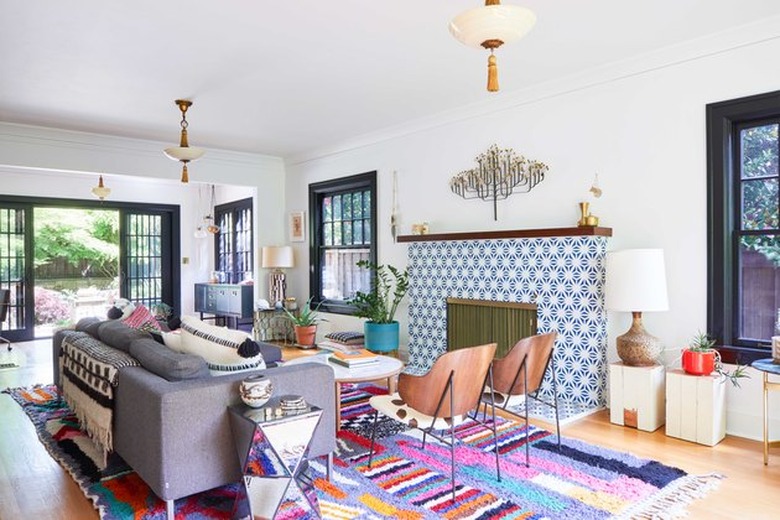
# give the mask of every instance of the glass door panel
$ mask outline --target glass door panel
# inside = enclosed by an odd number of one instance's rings
[[[31,211],[26,206],[7,203],[1,203],[0,208],[0,288],[11,289],[10,306],[6,321],[2,325],[2,335],[12,341],[19,341],[33,339],[33,301],[31,287],[28,282],[30,278],[29,267],[30,263],[28,257],[30,246],[27,231],[30,227]]]
[[[134,302],[142,304],[152,311],[157,304],[164,303],[174,307],[174,284],[172,278],[173,264],[171,218],[169,212],[145,212],[125,211],[123,219],[122,240],[124,247],[122,253],[123,275],[123,285],[122,296]]]

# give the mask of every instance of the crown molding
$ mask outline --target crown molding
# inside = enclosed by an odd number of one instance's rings
[[[123,137],[15,123],[0,122],[0,144],[10,144],[82,152],[107,152],[145,159],[163,158],[168,161],[161,150],[172,145],[168,142],[164,142]],[[197,162],[216,165],[263,168],[276,168],[283,167],[283,158],[275,156],[209,148],[206,155]],[[10,164],[6,166],[26,166]]]
[[[499,93],[481,101],[359,136],[328,146],[320,147],[285,157],[285,164],[289,166],[301,164],[439,127],[445,126],[588,89],[637,76],[726,53],[743,48],[771,42],[780,39],[780,16],[773,16],[760,21],[735,27],[721,32],[669,46],[631,58],[611,63],[562,78],[530,86],[524,89]]]

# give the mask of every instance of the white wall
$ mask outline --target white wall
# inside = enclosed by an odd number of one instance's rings
[[[90,188],[97,184],[97,172],[104,174],[105,184],[112,189],[111,200],[134,202],[154,202],[179,205],[181,217],[181,256],[189,261],[181,264],[181,297],[183,313],[193,313],[193,283],[207,280],[213,268],[213,238],[197,239],[192,235],[210,205],[210,185],[215,184],[216,204],[249,197],[254,198],[255,244],[281,240],[284,227],[284,168],[281,158],[218,150],[208,150],[204,158],[189,165],[190,185],[179,183],[180,165],[164,157],[161,150],[170,143],[117,138],[108,136],[5,123],[0,123],[0,194],[80,199],[92,199]],[[267,293],[262,277],[256,287],[256,294]],[[259,266],[259,258],[256,254],[255,263]],[[198,200],[199,187],[203,196]]]
[[[605,195],[592,202],[592,212],[601,218],[601,225],[614,228],[609,248],[658,247],[665,249],[670,303],[669,312],[645,314],[645,326],[666,344],[669,364],[679,365],[679,350],[698,329],[706,329],[706,184],[705,104],[780,89],[780,68],[771,65],[780,51],[777,27],[772,38],[762,40],[753,27],[754,43],[744,43],[752,37],[746,29],[739,39],[732,33],[653,55],[509,97],[498,97],[495,103],[443,116],[439,122],[427,121],[417,128],[393,129],[390,137],[368,136],[352,149],[348,144],[325,154],[299,158],[287,164],[287,210],[306,208],[306,186],[312,182],[374,170],[379,171],[379,262],[406,266],[406,245],[392,243],[389,229],[392,171],[398,171],[401,230],[408,234],[411,223],[429,221],[432,232],[576,226],[578,215],[577,203],[585,198],[596,171]],[[545,181],[528,194],[514,195],[499,205],[498,222],[493,222],[491,203],[461,199],[449,191],[448,181],[454,174],[471,166],[474,157],[494,142],[551,166]],[[760,437],[759,375],[752,371],[754,379],[740,391],[728,391],[728,431],[755,438]],[[307,249],[298,246],[299,264],[290,277],[289,292],[303,300],[308,292]],[[610,313],[608,359],[616,361],[615,338],[630,327],[629,313]],[[339,317],[330,322],[332,328],[360,328],[356,321]],[[773,403],[774,427],[780,427],[780,407]]]

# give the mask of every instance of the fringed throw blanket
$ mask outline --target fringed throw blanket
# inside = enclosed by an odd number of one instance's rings
[[[118,370],[123,367],[140,365],[131,355],[109,346],[83,332],[67,331],[63,340],[59,358],[60,382],[63,397],[80,421],[83,428],[102,450],[105,457],[113,449],[112,438],[114,389],[117,385]]]

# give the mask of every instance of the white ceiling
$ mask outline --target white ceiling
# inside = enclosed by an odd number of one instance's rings
[[[779,0],[504,0],[531,8],[538,15],[537,25],[524,39],[498,50],[501,93],[486,93],[486,53],[460,45],[448,32],[447,24],[455,14],[479,4],[479,0],[353,0],[222,1],[140,0],[121,2],[101,0],[0,0],[0,120],[130,137],[177,142],[180,115],[172,100],[182,97],[195,100],[188,115],[191,145],[289,156],[418,119],[600,66],[780,14]]]

